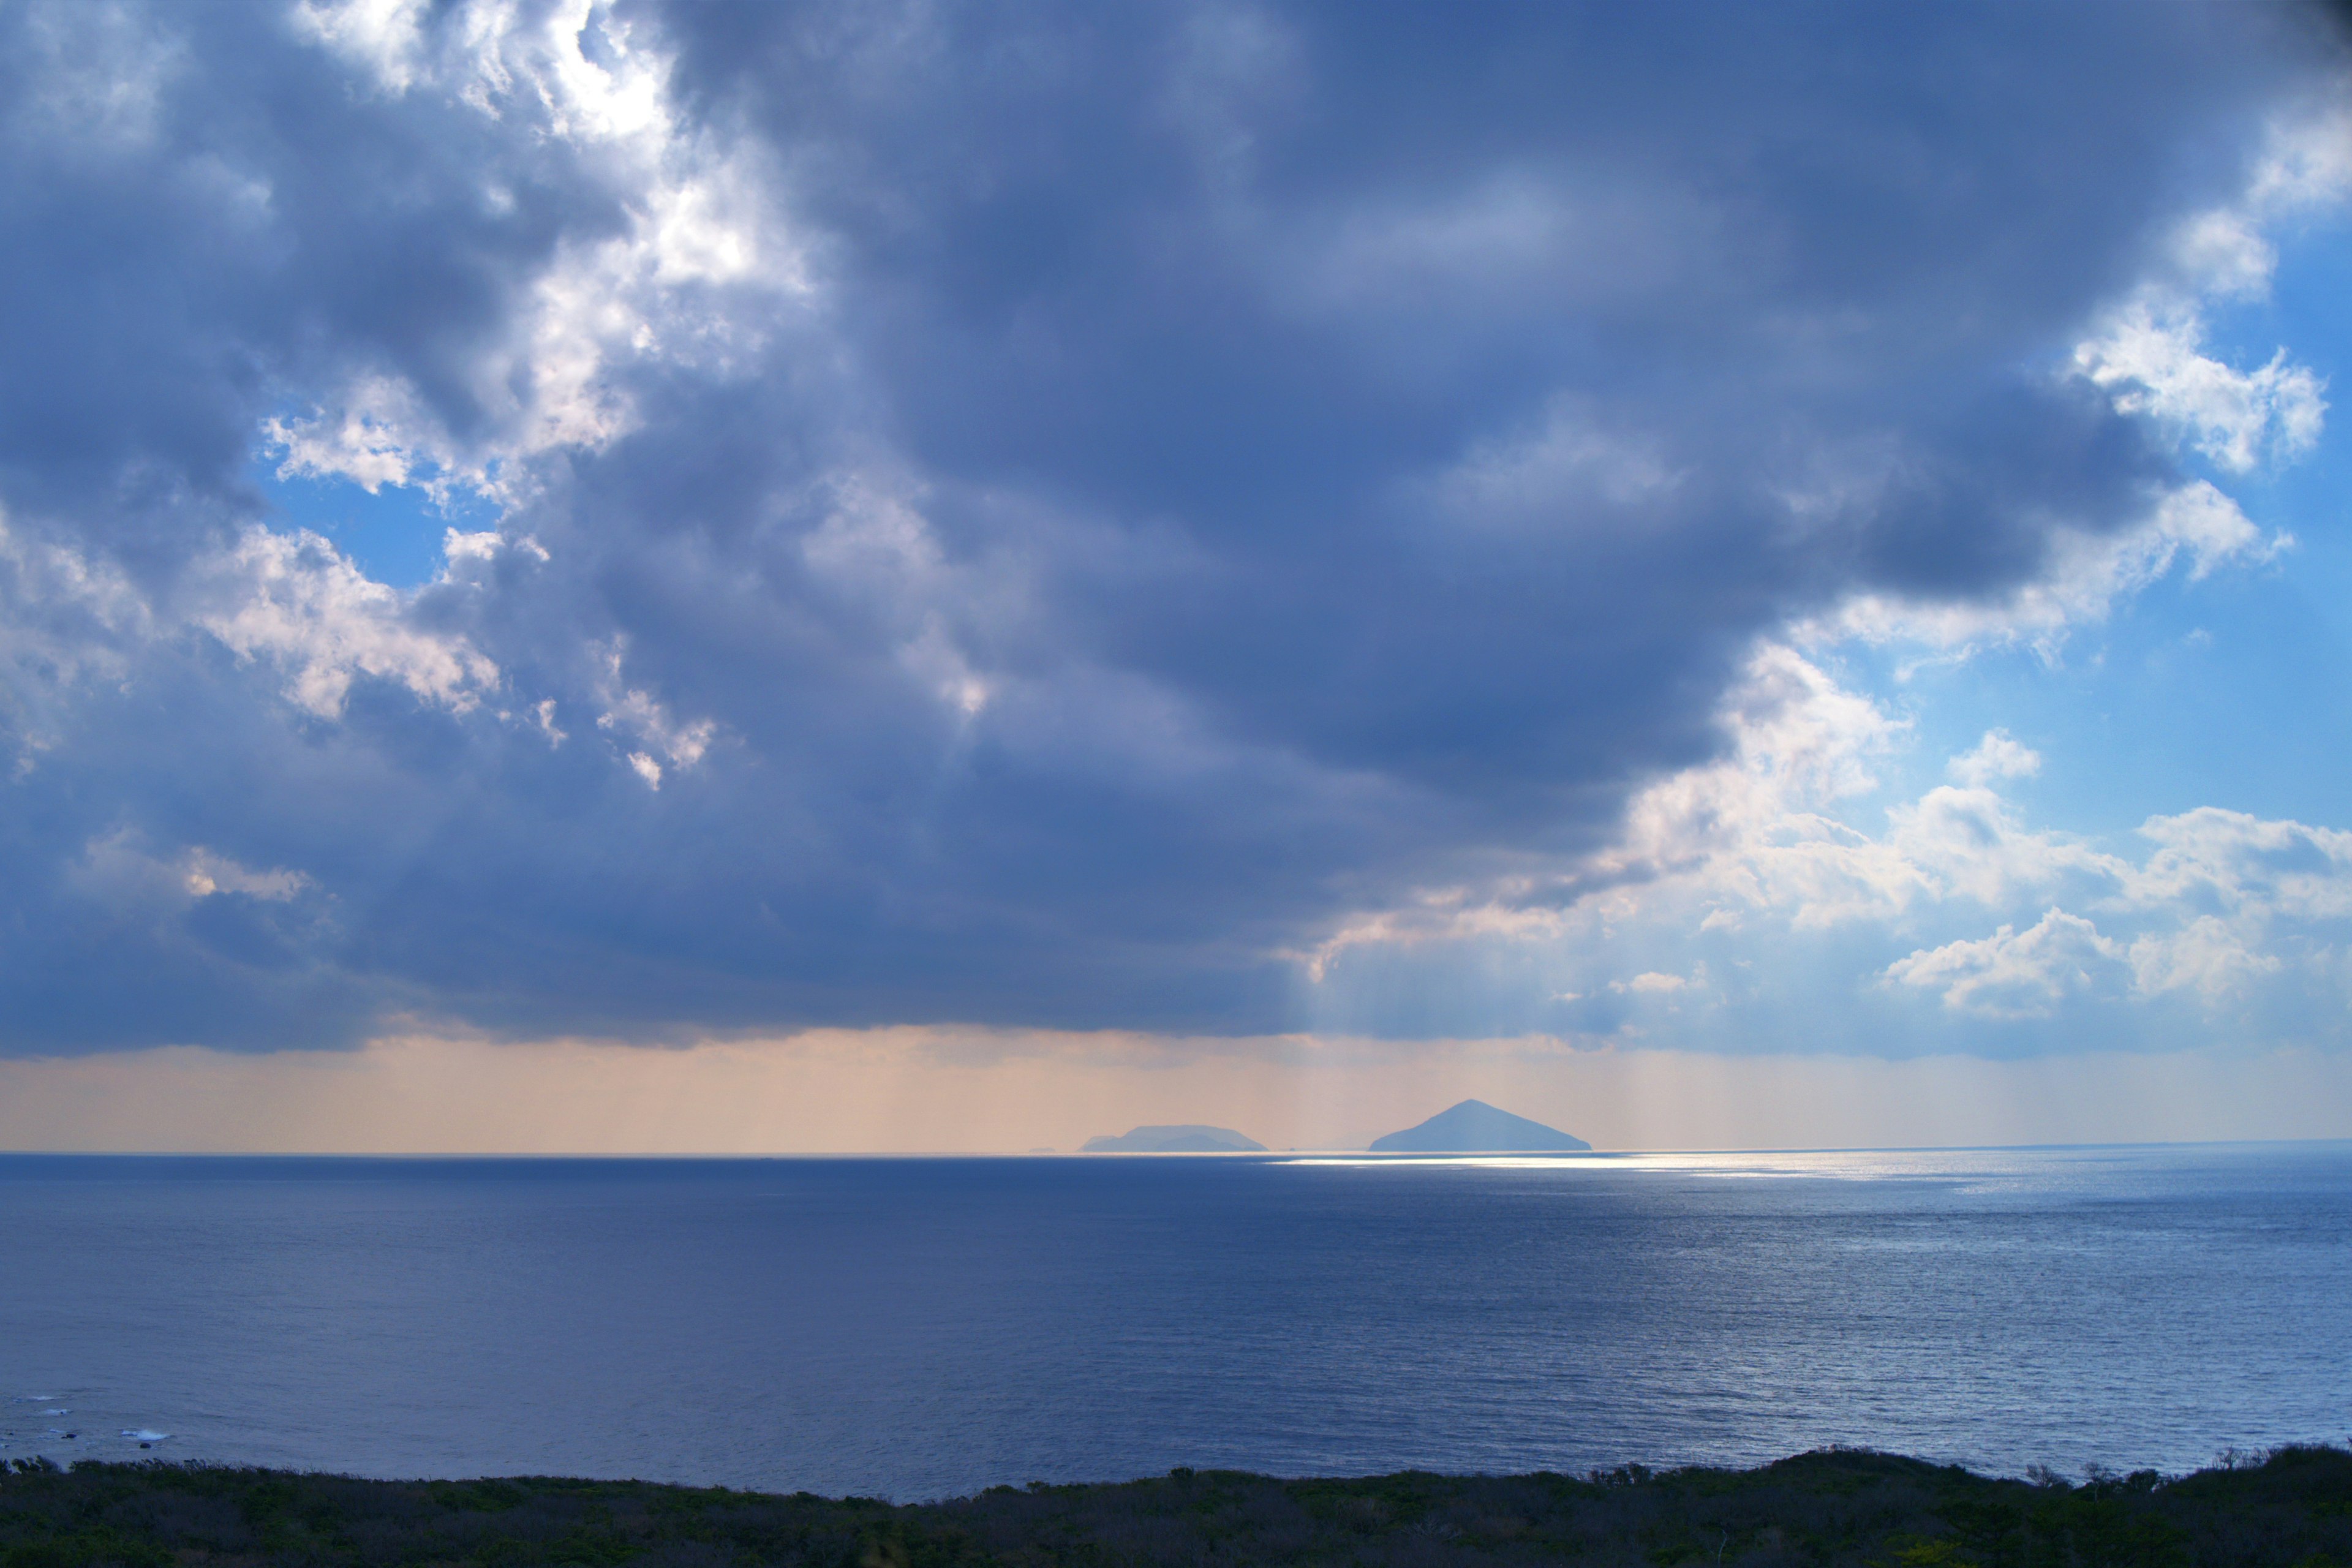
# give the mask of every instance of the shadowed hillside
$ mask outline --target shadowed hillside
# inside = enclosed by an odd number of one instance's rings
[[[2352,1452],[2298,1447],[2182,1478],[2096,1476],[2087,1482],[1995,1480],[1900,1458],[1848,1450],[1811,1453],[1757,1469],[1457,1478],[1413,1472],[1362,1479],[1278,1480],[1234,1472],[1177,1470],[1161,1479],[1111,1485],[999,1487],[975,1497],[918,1506],[653,1485],[536,1479],[462,1482],[389,1482],[194,1466],[80,1464],[68,1473],[32,1460],[0,1474],[0,1568],[214,1568],[470,1564],[485,1568],[945,1568],[958,1564],[1336,1564],[1437,1568],[1441,1564],[1852,1564],[1859,1568],[2153,1568],[2232,1564],[2324,1568],[2352,1564]]]

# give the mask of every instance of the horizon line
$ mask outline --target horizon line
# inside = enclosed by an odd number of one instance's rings
[[[1554,1162],[1606,1161],[1664,1155],[1757,1155],[2014,1152],[2252,1146],[2352,1144],[2352,1134],[2326,1137],[2166,1139],[1994,1143],[1705,1147],[1667,1146],[1566,1151],[1374,1151],[1364,1147],[1306,1146],[1247,1151],[915,1150],[814,1151],[541,1151],[487,1149],[475,1151],[112,1149],[0,1148],[2,1158],[313,1159],[430,1161],[656,1161],[1046,1160],[1218,1160],[1278,1163],[1298,1156],[1343,1155],[1394,1163],[1474,1159],[1538,1159]]]

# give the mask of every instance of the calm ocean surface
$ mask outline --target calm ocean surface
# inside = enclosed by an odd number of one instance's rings
[[[0,1156],[0,1456],[139,1457],[134,1432],[168,1433],[149,1453],[394,1476],[565,1472],[920,1499],[1033,1479],[1126,1479],[1190,1464],[1297,1474],[1757,1461],[1829,1443],[1864,1444],[2014,1473],[2033,1463],[2189,1468],[2226,1447],[2345,1438],[2352,1427],[2352,1144],[1427,1162],[1199,1158],[679,1161],[439,1161]]]

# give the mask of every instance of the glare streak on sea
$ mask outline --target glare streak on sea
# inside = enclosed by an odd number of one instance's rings
[[[1888,1448],[2011,1474],[2033,1464],[2184,1469],[2235,1448],[2352,1433],[2352,1143],[2061,1150],[1411,1159],[1329,1156],[701,1161],[264,1159],[0,1155],[0,1457],[205,1458],[391,1476],[566,1473],[926,1499],[1006,1481],[1127,1479],[1184,1465],[1300,1474],[1756,1462],[1832,1442]]]

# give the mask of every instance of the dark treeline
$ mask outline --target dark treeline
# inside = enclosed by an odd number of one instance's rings
[[[1905,1458],[1845,1449],[1812,1453],[1748,1471],[1627,1469],[1588,1476],[1451,1477],[1412,1472],[1364,1479],[1276,1480],[1237,1472],[1179,1470],[1163,1479],[1108,1485],[1000,1487],[969,1499],[910,1505],[656,1485],[539,1479],[454,1482],[396,1482],[204,1466],[18,1463],[0,1469],[0,1568],[940,1568],[966,1564],[1086,1564],[1088,1568],[1323,1563],[1368,1568],[1570,1563],[1654,1568],[1835,1564],[1872,1568],[2217,1568],[2233,1564],[2352,1568],[2352,1452],[2294,1447],[2183,1477],[2094,1475],[2088,1481],[1993,1479]]]

